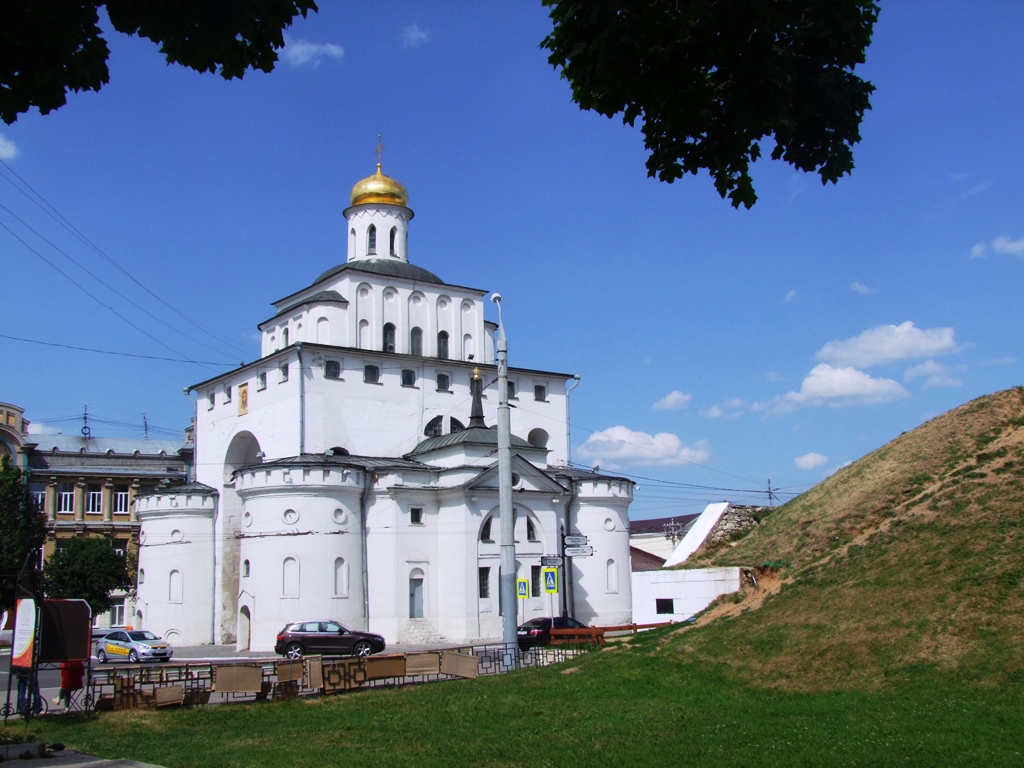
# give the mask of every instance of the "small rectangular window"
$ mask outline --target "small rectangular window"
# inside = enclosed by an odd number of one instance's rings
[[[213,409],[215,406],[215,393],[211,391],[208,394],[208,409]]]
[[[230,403],[232,399],[232,388],[229,384],[224,387],[224,396],[225,394],[224,403]]]
[[[416,374],[414,370],[404,369],[402,372],[402,386],[413,387],[416,383]]]
[[[281,365],[279,369],[280,373],[280,383],[287,382],[289,378],[289,367],[287,363]]]
[[[447,374],[439,373],[436,377],[436,387],[437,391],[447,392],[450,391],[450,378]]]
[[[324,366],[324,377],[330,379],[340,379],[341,367],[339,362],[335,360],[326,360]]]
[[[541,572],[541,565],[533,565],[531,568],[531,596],[540,598],[541,594],[542,579]]]
[[[507,397],[509,400],[516,399],[516,384],[512,381],[507,381]]]
[[[656,599],[656,614],[674,614],[674,599]]]
[[[547,389],[545,385],[534,385],[534,396],[536,401],[547,401]]]
[[[267,386],[267,376],[265,372],[263,372],[258,374],[257,379],[257,390],[260,391],[265,390]]]
[[[110,613],[110,626],[125,626],[125,602],[124,598],[115,598],[111,600]]]
[[[423,523],[423,508],[419,507],[411,507],[410,510],[410,523],[415,525],[419,525]]]
[[[490,567],[480,567],[478,570],[479,592],[479,598],[484,599],[490,597]]]
[[[364,383],[379,383],[380,374],[379,367],[372,365],[366,365],[364,368]]]

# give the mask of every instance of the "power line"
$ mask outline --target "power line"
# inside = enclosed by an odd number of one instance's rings
[[[56,347],[74,350],[110,355],[143,359],[203,365],[216,365],[233,367],[234,363],[227,363],[211,361],[198,361],[185,358],[173,358],[97,349],[31,339],[17,337],[4,334],[0,334],[0,338],[52,347]]]

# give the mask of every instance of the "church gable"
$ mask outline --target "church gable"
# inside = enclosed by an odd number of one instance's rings
[[[569,491],[545,472],[517,454],[512,454],[513,490],[517,492],[541,492],[547,494],[565,494]],[[499,486],[498,475],[498,465],[497,462],[464,486],[468,490],[475,490],[488,489],[497,491]]]

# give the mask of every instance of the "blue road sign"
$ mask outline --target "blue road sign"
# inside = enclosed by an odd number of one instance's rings
[[[542,568],[542,572],[544,587],[544,592],[549,593],[558,593],[558,572],[557,568]]]
[[[529,579],[517,579],[517,595],[519,599],[527,599],[529,596]]]

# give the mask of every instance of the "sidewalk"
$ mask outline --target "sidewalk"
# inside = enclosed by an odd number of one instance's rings
[[[79,768],[89,768],[102,766],[106,768],[163,768],[161,766],[125,759],[106,760],[93,757],[70,749],[66,749],[55,753],[50,757],[26,759],[17,758],[17,766],[29,766],[42,768],[44,766],[79,766]]]

